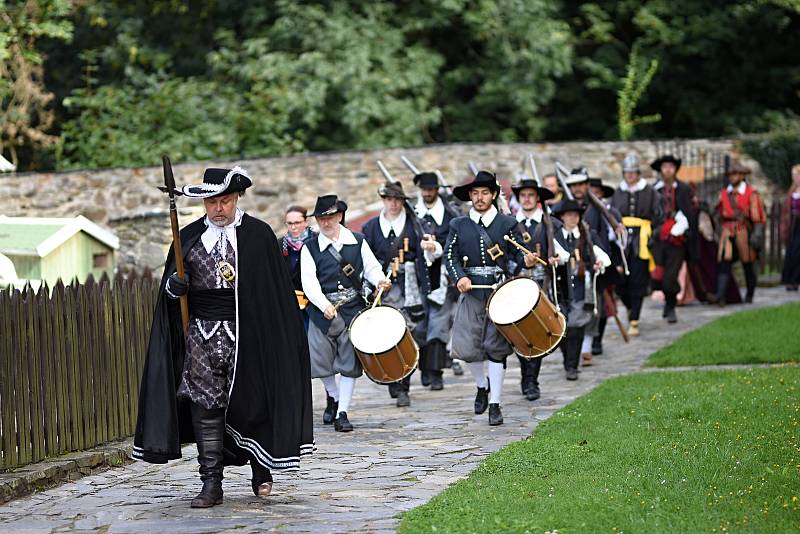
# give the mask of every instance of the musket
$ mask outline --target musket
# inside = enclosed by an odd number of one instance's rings
[[[542,220],[545,226],[546,232],[548,250],[547,254],[548,260],[555,255],[554,238],[554,228],[549,211],[549,207],[542,201],[542,209],[543,213]],[[555,265],[551,265],[551,269],[548,275],[551,281],[554,303],[558,311],[560,311],[560,307],[558,303]],[[541,185],[533,156],[530,152],[528,157],[532,172],[537,183]]]
[[[168,194],[169,198],[171,227],[173,240],[173,249],[176,265],[176,269],[177,275],[184,280],[185,274],[181,241],[179,231],[178,217],[175,196],[175,182],[169,157],[165,154],[162,159],[163,165],[164,183],[164,187],[159,187],[160,190]],[[182,324],[185,336],[188,334],[188,324],[189,320],[188,303],[187,295],[184,295],[179,298]]]
[[[629,337],[626,330],[623,326],[621,321],[618,316],[616,303],[612,294],[611,293],[610,288],[605,288],[603,292],[604,303],[609,313],[614,319],[623,338],[627,344],[629,341]]]
[[[617,237],[616,243],[620,251],[622,261],[624,270],[626,276],[630,274],[627,259],[625,253],[625,249],[627,242],[627,233],[623,231],[619,231],[619,222],[596,195],[589,189],[587,192],[587,198],[592,204],[601,214],[612,228]],[[560,163],[556,161],[556,168],[558,180],[569,199],[574,200],[574,196],[563,178],[562,174],[568,175],[569,171]]]

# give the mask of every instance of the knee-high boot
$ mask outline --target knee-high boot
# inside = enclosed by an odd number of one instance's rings
[[[206,508],[223,503],[222,481],[223,477],[223,447],[225,424],[225,409],[206,409],[195,403],[191,404],[191,415],[198,451],[198,458],[200,477],[203,483],[202,491],[191,501],[191,508]]]
[[[716,293],[717,300],[720,305],[724,305],[726,301],[727,290],[730,278],[730,274],[727,272],[719,272],[717,279],[717,295]]]

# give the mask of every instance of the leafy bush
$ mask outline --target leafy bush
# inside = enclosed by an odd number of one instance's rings
[[[791,181],[791,166],[800,163],[800,118],[796,115],[789,115],[788,117],[778,118],[774,127],[768,133],[748,136],[743,139],[741,145],[743,151],[755,159],[760,165],[767,177],[777,184],[784,188],[788,187]]]

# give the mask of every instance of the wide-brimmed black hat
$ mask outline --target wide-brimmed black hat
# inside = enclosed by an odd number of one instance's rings
[[[318,197],[315,206],[314,211],[310,216],[315,217],[331,215],[342,212],[343,214],[347,209],[347,204],[343,201],[339,200],[336,194],[331,194],[329,195],[325,195]]]
[[[413,183],[420,188],[438,188],[439,186],[438,176],[432,172],[421,172],[423,173],[416,174],[413,179]]]
[[[381,198],[398,198],[406,200],[410,198],[404,193],[402,184],[399,182],[387,182],[382,185],[378,188],[378,193]]]
[[[540,186],[537,181],[524,176],[514,184],[512,184],[511,188],[515,196],[519,199],[519,194],[521,190],[526,188],[535,189],[537,193],[540,203],[554,198],[553,193],[549,190]]]
[[[558,216],[566,212],[573,211],[577,212],[581,214],[585,211],[585,208],[574,199],[565,199],[550,208],[553,215]]]
[[[495,192],[500,192],[500,186],[495,175],[487,171],[479,171],[471,182],[457,186],[453,190],[454,196],[460,200],[465,201],[470,201],[469,193],[473,188],[480,187],[486,187]]]
[[[602,179],[598,178],[590,178],[589,183],[591,187],[596,187],[601,188],[602,192],[602,197],[607,198],[613,196],[614,192],[614,188],[610,186],[603,184]]]
[[[681,158],[675,158],[672,154],[668,154],[658,158],[651,163],[650,167],[657,172],[660,172],[661,167],[663,163],[673,163],[676,168],[676,172],[681,166],[682,161]]]
[[[209,168],[205,170],[202,183],[186,185],[179,189],[178,192],[188,197],[199,198],[207,198],[225,195],[237,192],[242,192],[251,186],[253,181],[245,170],[238,166],[234,166],[232,169],[216,168]]]

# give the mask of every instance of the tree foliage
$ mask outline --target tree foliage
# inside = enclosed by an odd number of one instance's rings
[[[19,134],[3,134],[2,143],[23,143],[21,168],[56,166],[60,168],[152,164],[164,150],[181,159],[252,157],[321,150],[447,142],[534,141],[546,139],[718,136],[767,130],[774,115],[800,112],[800,14],[796,0],[732,0],[723,3],[683,0],[420,0],[416,2],[335,0],[309,2],[238,0],[0,0],[17,18],[0,23],[0,68],[8,69],[15,57],[29,58],[28,107],[7,106],[11,77],[0,81],[4,117],[15,112]],[[41,26],[13,42],[7,28],[36,28],[20,23],[20,13]],[[46,145],[58,140],[54,161]],[[27,54],[12,54],[11,46],[21,46]]]

